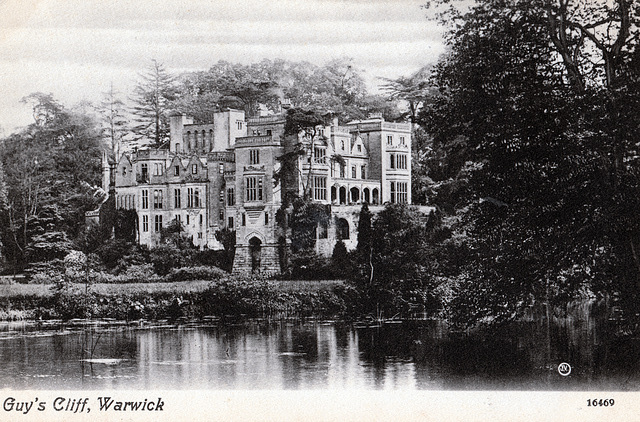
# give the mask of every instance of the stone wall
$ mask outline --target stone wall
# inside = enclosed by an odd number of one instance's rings
[[[259,273],[264,274],[280,274],[280,268],[278,252],[278,245],[269,244],[261,245],[261,251],[260,268]],[[244,274],[251,273],[252,269],[251,264],[251,257],[248,245],[237,245],[236,248],[232,273],[235,274]]]

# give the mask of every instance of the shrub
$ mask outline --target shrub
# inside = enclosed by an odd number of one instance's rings
[[[173,282],[197,280],[218,280],[229,274],[217,267],[205,266],[195,266],[193,267],[184,267],[172,269],[164,280]]]
[[[150,250],[149,256],[149,260],[153,265],[155,272],[159,275],[163,276],[169,273],[170,269],[188,266],[191,261],[191,255],[193,251],[189,250],[182,250],[172,244],[163,244],[165,245],[160,245]]]
[[[162,281],[160,276],[154,271],[154,266],[151,264],[143,264],[141,265],[132,265],[113,279],[113,282],[120,283],[150,283]]]

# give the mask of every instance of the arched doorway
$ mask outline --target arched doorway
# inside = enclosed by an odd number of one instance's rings
[[[340,187],[339,192],[339,200],[340,204],[346,204],[347,200],[347,192],[345,187]]]
[[[331,189],[331,202],[332,204],[336,202],[337,200],[337,190],[336,186],[332,186]]]
[[[363,191],[363,201],[367,203],[370,203],[370,195],[369,188],[364,188]]]
[[[252,237],[249,241],[249,251],[251,262],[251,268],[252,272],[259,272],[260,268],[261,254],[261,240],[256,237]]]
[[[360,200],[360,192],[358,188],[356,187],[354,187],[350,189],[351,195],[351,202],[356,203]]]
[[[379,202],[379,196],[378,189],[376,188],[374,188],[372,192],[372,196],[373,204],[377,205]]]

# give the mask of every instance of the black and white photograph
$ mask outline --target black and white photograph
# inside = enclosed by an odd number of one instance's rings
[[[0,420],[541,420],[640,420],[634,407],[640,386],[640,2],[633,0],[0,0]]]

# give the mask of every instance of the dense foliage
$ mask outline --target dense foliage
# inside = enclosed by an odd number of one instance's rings
[[[640,261],[636,252],[640,241],[640,223],[637,213],[640,190],[637,145],[640,117],[638,111],[640,66],[637,44],[637,6],[626,0],[610,2],[526,1],[507,2],[486,0],[461,13],[451,9],[444,17],[451,27],[447,37],[449,52],[435,67],[433,82],[439,93],[420,114],[421,123],[434,140],[430,157],[436,164],[429,173],[432,183],[426,194],[433,203],[445,205],[451,236],[444,244],[461,246],[459,270],[451,279],[455,293],[450,309],[457,320],[468,324],[486,318],[506,319],[521,315],[528,307],[543,303],[562,307],[579,294],[613,295],[624,308],[626,317],[632,320],[638,312]]]

